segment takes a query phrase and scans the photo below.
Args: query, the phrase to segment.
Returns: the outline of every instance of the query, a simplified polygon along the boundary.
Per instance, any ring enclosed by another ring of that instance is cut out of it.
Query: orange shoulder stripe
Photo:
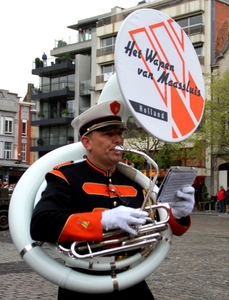
[[[69,183],[67,179],[64,175],[63,173],[58,170],[53,170],[47,173],[49,174],[53,174],[53,175],[58,177],[64,180],[69,184]]]
[[[55,166],[54,167],[53,169],[57,169],[56,170],[64,166],[70,165],[74,163],[74,161],[68,161],[66,162],[65,162]]]

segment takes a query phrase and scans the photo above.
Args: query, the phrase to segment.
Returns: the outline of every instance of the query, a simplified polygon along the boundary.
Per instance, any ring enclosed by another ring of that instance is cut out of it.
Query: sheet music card
[[[158,192],[157,201],[160,202],[173,202],[179,200],[177,199],[181,200],[176,195],[177,190],[182,190],[183,187],[192,185],[194,181],[197,174],[197,169],[196,169],[192,167],[171,167],[164,178]]]

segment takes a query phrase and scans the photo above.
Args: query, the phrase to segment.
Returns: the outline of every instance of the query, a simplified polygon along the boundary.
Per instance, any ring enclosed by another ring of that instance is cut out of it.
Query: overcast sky
[[[0,27],[0,63],[0,89],[4,89],[16,94],[23,99],[27,91],[27,83],[34,83],[36,87],[39,81],[37,76],[31,74],[35,57],[41,57],[44,51],[50,57],[50,50],[54,48],[56,40],[75,35],[73,30],[66,27],[75,24],[80,20],[101,14],[110,12],[113,7],[118,6],[126,8],[136,6],[140,0],[111,0],[107,1],[101,0],[88,0],[84,1],[74,0],[65,0],[61,1],[53,0],[8,0],[6,1],[1,1],[0,8],[1,8]]]

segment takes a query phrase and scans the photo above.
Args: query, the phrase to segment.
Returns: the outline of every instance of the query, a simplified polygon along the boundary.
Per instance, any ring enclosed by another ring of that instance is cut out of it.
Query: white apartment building
[[[75,34],[74,38],[63,40],[58,40],[55,48],[50,51],[51,55],[55,57],[60,57],[67,53],[75,57],[75,97],[73,106],[74,116],[76,116],[97,103],[101,93],[106,83],[110,77],[115,71],[115,62],[114,51],[116,38],[123,20],[131,13],[136,10],[145,8],[158,10],[166,14],[178,22],[190,39],[197,53],[201,67],[203,73],[211,73],[213,68],[227,68],[228,63],[227,52],[228,44],[226,31],[222,31],[229,14],[229,1],[221,0],[210,1],[196,0],[154,0],[150,1],[142,1],[130,8],[114,7],[106,14],[95,16],[79,21],[75,24],[68,26],[68,28],[74,30]],[[198,173],[196,185],[200,198],[200,190],[204,183],[208,189],[210,195],[214,195],[218,188],[218,184],[219,173],[213,176],[212,171],[211,160],[206,158],[204,163],[195,165],[198,169]],[[44,76],[43,69],[53,67],[45,66],[37,73],[40,77]],[[74,140],[77,141],[77,133],[74,133]],[[223,180],[228,181],[226,174]]]

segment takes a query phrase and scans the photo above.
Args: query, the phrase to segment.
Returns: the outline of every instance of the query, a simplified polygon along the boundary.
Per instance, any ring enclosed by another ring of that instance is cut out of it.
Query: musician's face
[[[81,138],[83,144],[87,151],[88,157],[94,164],[106,170],[111,168],[115,165],[120,161],[122,157],[122,153],[115,151],[115,146],[119,145],[123,145],[123,138],[122,136],[123,130],[118,128],[114,128],[108,130],[98,131],[94,131],[87,135]]]

